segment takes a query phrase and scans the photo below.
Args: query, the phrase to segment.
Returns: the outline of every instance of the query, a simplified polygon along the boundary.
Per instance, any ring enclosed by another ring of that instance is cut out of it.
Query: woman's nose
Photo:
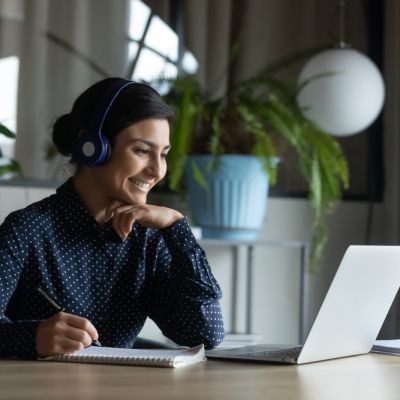
[[[152,158],[149,162],[146,168],[146,172],[154,178],[156,179],[160,179],[162,178],[164,173],[163,172],[162,160],[161,159],[157,157],[158,158]]]

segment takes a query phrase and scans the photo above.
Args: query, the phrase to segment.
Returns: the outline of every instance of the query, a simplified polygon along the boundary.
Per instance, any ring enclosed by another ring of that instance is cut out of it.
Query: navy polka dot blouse
[[[36,357],[36,331],[39,323],[53,315],[54,309],[36,290],[40,286],[68,312],[89,319],[97,329],[102,346],[131,348],[147,317],[155,321],[164,335],[180,345],[193,346],[202,343],[209,349],[222,342],[224,331],[220,307],[221,290],[211,271],[204,252],[195,239],[185,218],[175,222],[170,228],[155,230],[136,224],[126,240],[122,241],[111,227],[100,225],[89,213],[69,180],[57,189],[56,193],[21,210],[11,213],[0,227],[0,356]]]

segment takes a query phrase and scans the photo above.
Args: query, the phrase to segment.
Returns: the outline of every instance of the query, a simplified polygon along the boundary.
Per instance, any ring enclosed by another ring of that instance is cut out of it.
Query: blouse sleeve
[[[0,356],[5,357],[36,357],[36,335],[37,327],[40,321],[34,320],[12,321],[7,317],[6,312],[7,306],[17,285],[24,263],[26,251],[21,238],[17,230],[19,225],[15,219],[14,213],[8,217],[0,227]]]
[[[185,217],[170,227],[163,230],[161,238],[157,244],[153,278],[148,300],[148,315],[160,328],[164,335],[180,345],[193,346],[202,343],[208,348],[212,348],[218,345],[224,338],[224,328],[219,300],[223,294],[212,272],[204,252],[193,235]]]

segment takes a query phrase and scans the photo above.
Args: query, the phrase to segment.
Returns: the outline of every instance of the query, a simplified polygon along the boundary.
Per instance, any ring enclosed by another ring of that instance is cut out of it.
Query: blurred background
[[[318,275],[301,274],[301,252],[298,247],[276,246],[257,246],[254,251],[253,279],[248,286],[246,248],[237,248],[238,268],[235,274],[232,265],[234,257],[231,248],[204,245],[217,278],[225,291],[222,304],[228,332],[247,333],[247,313],[251,312],[251,332],[270,342],[296,343],[307,333],[346,248],[351,244],[398,244],[400,236],[399,202],[400,198],[399,164],[400,42],[400,4],[395,0],[347,0],[345,14],[339,15],[338,1],[329,0],[75,0],[0,0],[0,122],[17,135],[12,139],[0,136],[2,156],[14,158],[20,163],[25,179],[4,179],[0,181],[0,221],[10,212],[52,193],[68,173],[65,159],[53,154],[49,132],[56,118],[70,110],[74,100],[85,88],[104,77],[115,76],[150,82],[160,77],[174,78],[182,74],[195,74],[202,85],[218,95],[224,92],[228,86],[250,77],[272,63],[304,50],[332,46],[344,32],[346,42],[367,56],[379,69],[384,79],[386,92],[383,110],[369,127],[356,135],[338,138],[349,161],[350,184],[335,212],[328,220],[329,240],[322,268]],[[260,240],[308,242],[312,221],[305,182],[289,157],[280,165],[278,182],[271,191],[266,218],[259,236]],[[400,326],[396,300],[380,335],[386,338],[399,337]],[[279,69],[279,77],[294,86],[306,59]],[[160,339],[161,334],[150,321],[144,329],[144,336]],[[246,309],[249,292],[251,296],[251,310]],[[299,309],[303,289],[303,310]],[[161,93],[169,88],[160,86]]]

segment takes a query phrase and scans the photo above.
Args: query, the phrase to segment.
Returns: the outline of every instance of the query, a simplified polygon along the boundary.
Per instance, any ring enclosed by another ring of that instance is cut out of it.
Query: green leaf
[[[171,190],[178,191],[180,187],[180,183],[182,179],[186,158],[190,151],[194,118],[197,112],[197,107],[192,101],[192,97],[195,91],[195,84],[188,80],[186,85],[182,86],[182,95],[177,102],[178,114],[171,137],[171,149],[168,155],[168,162],[170,170],[169,177],[169,186]]]
[[[321,217],[323,204],[322,191],[321,174],[319,162],[316,152],[314,152],[311,165],[311,172],[309,185],[310,187],[310,197],[314,211],[316,221],[319,221]]]
[[[255,142],[252,149],[252,154],[258,157],[262,163],[264,170],[268,176],[270,184],[272,185],[276,183],[277,173],[277,163],[272,161],[277,159],[275,147],[270,136],[263,126],[262,122],[244,105],[239,105],[237,109],[240,116],[244,120],[249,131],[255,138]]]
[[[16,136],[15,133],[14,133],[11,131],[4,125],[0,123],[0,133],[9,138],[14,138],[15,140]]]
[[[220,116],[216,113],[211,116],[211,119],[210,123],[212,130],[212,134],[209,143],[209,147],[211,155],[215,156],[219,156],[223,154],[224,153],[224,149],[221,143],[221,139],[223,132],[223,130],[221,126]]]
[[[205,190],[209,190],[209,185],[200,169],[194,161],[192,161],[191,166],[193,176],[196,182]]]
[[[173,172],[172,171],[169,175],[169,186],[171,190],[175,190],[176,191],[179,189],[185,166],[185,164],[187,159],[186,155],[181,157],[177,158],[172,162],[171,163],[173,166],[175,173]]]
[[[324,252],[327,242],[327,238],[328,238],[326,225],[324,221],[321,219],[314,224],[313,231],[311,241],[309,261],[308,271],[313,274],[319,272],[323,257]]]
[[[14,173],[20,175],[22,174],[22,171],[19,163],[15,160],[10,160],[8,164],[2,165],[0,165],[0,176],[4,175],[8,173]]]

